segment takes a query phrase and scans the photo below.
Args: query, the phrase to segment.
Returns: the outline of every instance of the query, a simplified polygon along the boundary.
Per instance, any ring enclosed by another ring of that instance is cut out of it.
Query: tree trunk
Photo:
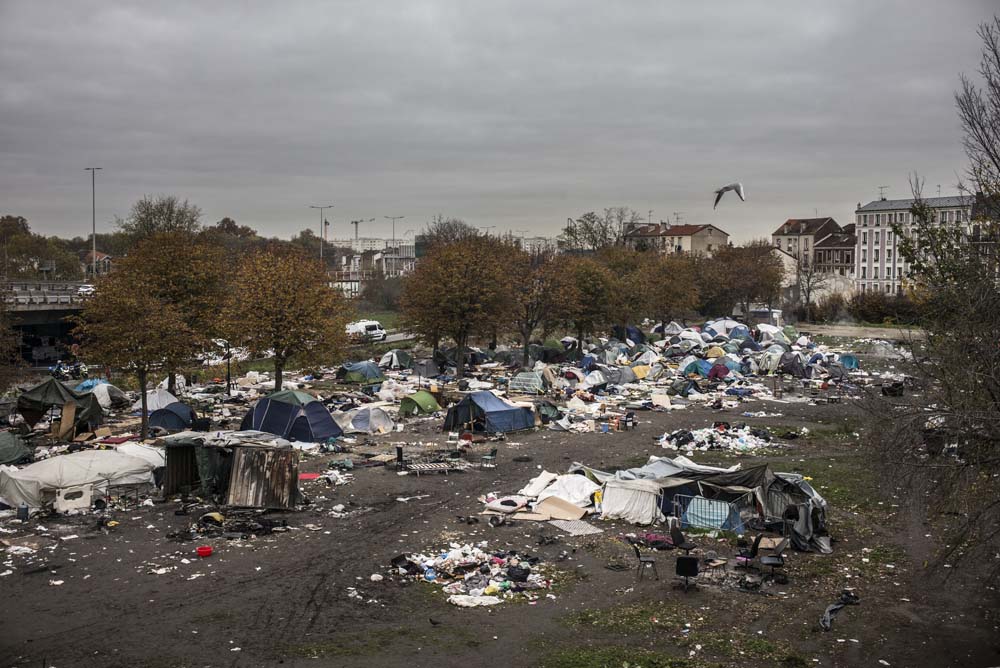
[[[167,388],[168,392],[175,396],[176,396],[176,382],[177,374],[172,370],[168,375],[168,384]]]
[[[277,392],[281,390],[282,386],[284,360],[276,357],[274,362],[275,380],[275,386],[274,391]]]
[[[523,350],[523,354],[522,367],[527,369],[529,364],[529,344],[530,336],[526,334],[522,331]]]
[[[141,438],[144,439],[148,437],[148,417],[147,394],[147,372],[145,368],[138,369],[138,379],[141,396]]]

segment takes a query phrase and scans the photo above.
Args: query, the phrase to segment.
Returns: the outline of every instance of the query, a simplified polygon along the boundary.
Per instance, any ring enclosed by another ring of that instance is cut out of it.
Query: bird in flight
[[[713,208],[714,210],[716,208],[723,195],[727,191],[734,191],[740,197],[741,201],[745,201],[744,189],[741,183],[737,182],[725,186],[715,191],[716,196]]]

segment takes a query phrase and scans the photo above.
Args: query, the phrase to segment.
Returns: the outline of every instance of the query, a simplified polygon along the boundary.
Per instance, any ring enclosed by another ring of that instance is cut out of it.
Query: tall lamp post
[[[396,245],[395,226],[397,220],[406,218],[404,216],[384,216],[384,218],[392,220],[392,234],[393,254],[392,271],[391,278],[395,273],[398,253]]]
[[[319,257],[321,261],[323,261],[325,232],[325,227],[323,211],[328,208],[333,208],[333,205],[321,205],[323,206],[310,205],[309,208],[318,209],[320,217],[320,239],[319,243],[320,247],[319,252]]]
[[[96,171],[104,169],[99,167],[87,167],[84,171],[91,171],[92,177],[92,276],[91,281],[96,280],[97,274],[97,255],[96,232]]]

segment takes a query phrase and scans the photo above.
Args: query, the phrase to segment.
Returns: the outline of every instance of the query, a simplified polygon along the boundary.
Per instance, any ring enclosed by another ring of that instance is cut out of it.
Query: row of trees
[[[87,359],[96,363],[135,371],[144,400],[150,372],[167,372],[173,390],[175,374],[223,339],[228,347],[243,346],[256,355],[273,354],[276,390],[281,388],[283,371],[292,360],[303,365],[335,362],[346,346],[345,326],[353,310],[347,300],[328,286],[325,271],[316,258],[294,243],[264,242],[247,247],[235,242],[257,236],[225,222],[203,229],[197,208],[170,197],[154,202],[143,200],[133,210],[133,216],[121,225],[121,233],[131,236],[130,252],[116,262],[115,270],[97,281],[95,294],[88,299],[75,330]],[[144,404],[142,429],[146,429]]]
[[[663,255],[610,246],[589,254],[529,254],[507,240],[471,234],[452,242],[433,246],[411,275],[403,280],[400,302],[406,327],[436,349],[445,338],[453,341],[461,350],[475,337],[495,344],[501,334],[516,336],[523,346],[523,362],[527,364],[529,343],[536,337],[544,338],[558,328],[567,328],[580,338],[618,324],[629,324],[647,317],[662,321],[690,318],[699,313],[709,316],[729,314],[737,303],[747,312],[753,302],[775,303],[781,291],[782,267],[764,241],[723,248],[713,256]]]

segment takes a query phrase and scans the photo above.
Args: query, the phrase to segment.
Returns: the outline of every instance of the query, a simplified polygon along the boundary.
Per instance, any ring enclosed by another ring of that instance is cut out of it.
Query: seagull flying
[[[714,210],[716,208],[723,195],[727,191],[734,191],[740,197],[741,201],[745,201],[745,197],[743,187],[741,183],[737,182],[725,186],[715,191],[716,196],[713,208]]]

